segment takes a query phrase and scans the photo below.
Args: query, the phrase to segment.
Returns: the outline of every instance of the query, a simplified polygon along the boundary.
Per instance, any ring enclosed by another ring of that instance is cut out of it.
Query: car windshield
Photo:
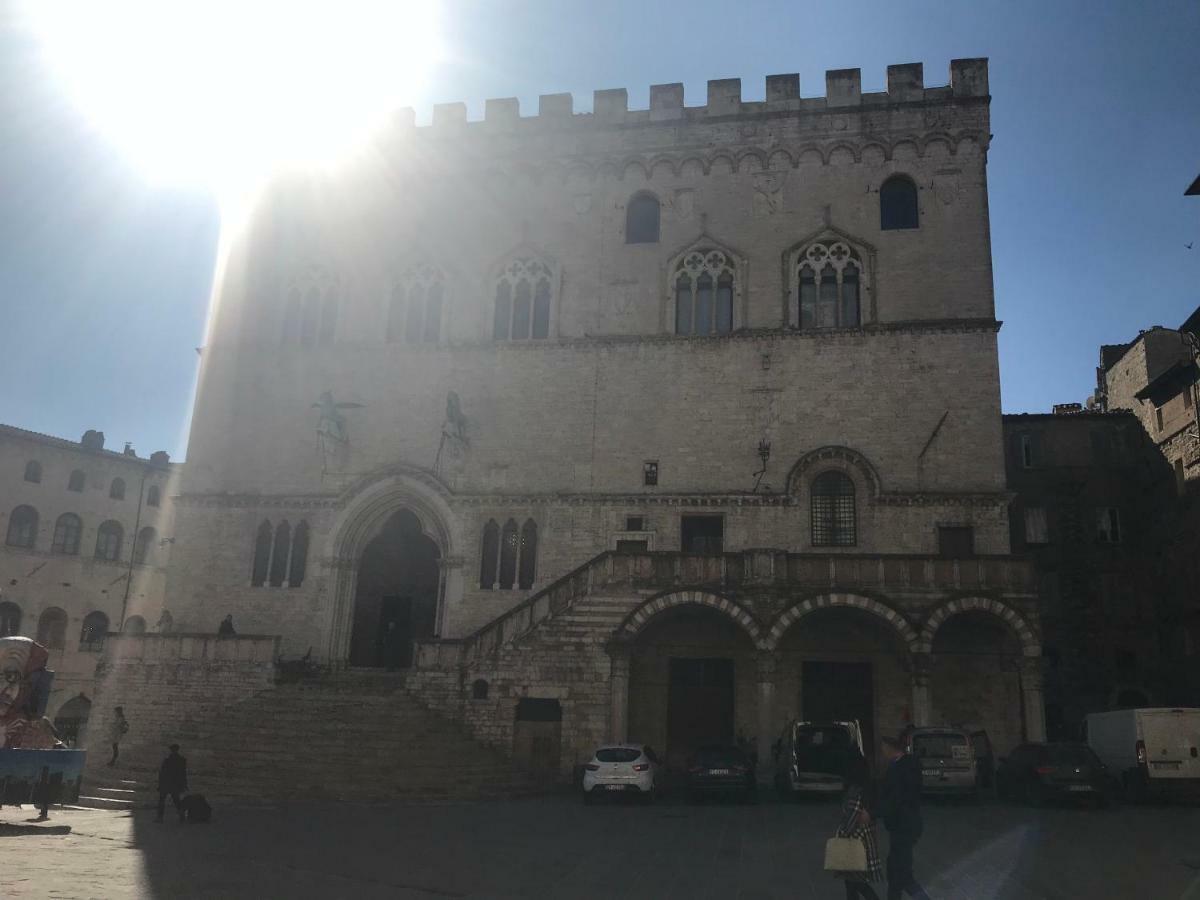
[[[601,762],[616,763],[626,763],[635,761],[641,756],[641,750],[634,748],[615,747],[613,748],[605,748],[599,749],[596,753],[596,759]]]
[[[927,734],[914,736],[913,741],[914,755],[919,758],[942,758],[967,759],[971,753],[966,736],[959,734]]]
[[[1091,764],[1093,760],[1090,750],[1086,746],[1080,745],[1051,745],[1046,748],[1045,756],[1048,763],[1060,765],[1072,765]]]
[[[706,747],[697,751],[695,758],[696,764],[703,767],[745,765],[747,760],[746,756],[741,750],[731,747]]]

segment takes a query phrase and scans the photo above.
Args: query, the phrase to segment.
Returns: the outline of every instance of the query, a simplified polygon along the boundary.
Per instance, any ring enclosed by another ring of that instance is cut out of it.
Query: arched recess
[[[758,647],[764,646],[761,630],[755,618],[745,608],[733,601],[716,594],[703,591],[679,591],[658,596],[645,602],[628,615],[614,635],[616,641],[632,641],[657,616],[671,609],[684,606],[697,606],[710,608],[723,613],[743,628]]]
[[[458,522],[449,505],[449,492],[445,485],[425,471],[407,466],[394,466],[373,473],[357,481],[340,498],[340,510],[328,534],[323,563],[331,569],[333,599],[329,611],[327,634],[328,659],[338,663],[348,660],[359,565],[365,551],[396,513],[404,509],[416,518],[420,531],[437,546],[441,572],[435,620],[435,634],[441,634],[446,624],[447,610],[460,603],[464,587],[462,573],[464,539]]]
[[[956,615],[972,612],[989,613],[1004,622],[1012,631],[1021,645],[1022,655],[1032,658],[1040,658],[1042,652],[1040,640],[1030,623],[1016,610],[999,600],[979,597],[964,597],[945,601],[932,611],[923,624],[917,649],[921,652],[931,652],[938,629],[948,620]]]
[[[836,469],[846,472],[864,489],[864,496],[874,499],[880,495],[882,488],[878,470],[864,455],[848,447],[833,445],[827,445],[807,452],[794,464],[787,477],[786,489],[789,494],[798,494],[804,492],[811,477],[824,469]]]
[[[806,616],[818,610],[841,607],[861,610],[882,619],[893,628],[911,653],[919,646],[919,637],[916,631],[904,616],[886,604],[874,598],[853,594],[825,594],[806,599],[790,607],[776,617],[765,635],[764,648],[775,650],[787,630]]]

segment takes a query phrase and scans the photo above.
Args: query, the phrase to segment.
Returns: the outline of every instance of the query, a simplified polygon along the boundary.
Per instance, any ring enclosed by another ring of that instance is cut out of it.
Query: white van
[[[1200,708],[1152,708],[1122,710],[1088,715],[1085,720],[1086,740],[1094,752],[1122,784],[1127,796],[1132,799],[1142,799],[1151,794],[1173,796],[1188,794],[1200,795]]]

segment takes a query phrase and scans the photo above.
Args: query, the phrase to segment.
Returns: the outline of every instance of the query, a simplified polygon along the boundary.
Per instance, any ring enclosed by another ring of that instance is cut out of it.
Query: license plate
[[[1066,789],[1070,792],[1090,792],[1094,789],[1089,785],[1071,785]]]
[[[922,771],[923,776],[933,776],[935,777],[940,775],[940,771],[933,769],[927,769]]]
[[[719,768],[717,769],[709,769],[708,775],[719,776],[729,775],[731,771],[727,768]]]
[[[609,791],[623,791],[626,787],[623,785],[619,785],[611,784],[604,787]]]

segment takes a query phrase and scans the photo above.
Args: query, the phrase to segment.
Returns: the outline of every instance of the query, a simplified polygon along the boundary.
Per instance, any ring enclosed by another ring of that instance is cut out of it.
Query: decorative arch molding
[[[668,592],[646,601],[629,614],[616,631],[614,639],[619,642],[627,643],[633,641],[654,618],[671,609],[686,606],[700,606],[718,611],[736,623],[744,630],[759,649],[764,647],[762,631],[753,615],[737,602],[713,593],[700,590]]]
[[[819,468],[836,468],[844,471],[848,470],[867,486],[867,495],[873,500],[878,500],[882,492],[882,485],[877,469],[864,455],[848,447],[833,445],[828,445],[808,452],[799,459],[789,472],[786,483],[786,492],[791,495],[799,494],[808,479],[808,473]]]
[[[451,493],[444,483],[427,471],[403,464],[397,464],[374,472],[358,480],[342,493],[340,501],[341,510],[335,520],[328,539],[327,554],[331,559],[356,560],[374,537],[378,535],[389,518],[400,509],[408,509],[417,517],[424,533],[435,541],[444,557],[457,556],[463,544],[449,502]]]
[[[861,267],[860,325],[865,325],[878,323],[876,281],[875,277],[877,251],[874,245],[831,224],[806,235],[785,249],[781,257],[783,293],[783,321],[787,327],[800,329],[798,274],[806,252],[816,244],[831,246],[838,243],[846,245]]]
[[[689,257],[698,256],[704,261],[697,270],[709,269],[715,272],[724,265],[733,272],[733,319],[731,331],[744,327],[747,320],[747,305],[749,268],[747,256],[734,248],[714,238],[703,230],[697,238],[679,248],[671,255],[666,269],[665,300],[663,307],[663,332],[669,334],[676,334],[677,279],[687,265]],[[708,258],[713,252],[724,258],[715,266],[708,264]]]
[[[775,650],[786,633],[793,625],[811,613],[824,609],[844,608],[861,610],[882,619],[894,630],[910,652],[915,652],[919,645],[919,634],[903,615],[878,599],[856,594],[831,593],[811,597],[792,606],[777,616],[765,636],[764,645],[766,649]]]
[[[949,619],[959,614],[978,611],[988,613],[1008,625],[1020,642],[1024,657],[1041,657],[1041,642],[1031,624],[1018,612],[1000,600],[983,597],[960,597],[943,602],[930,613],[922,626],[918,650],[924,653],[932,653],[932,644],[938,630]]]

